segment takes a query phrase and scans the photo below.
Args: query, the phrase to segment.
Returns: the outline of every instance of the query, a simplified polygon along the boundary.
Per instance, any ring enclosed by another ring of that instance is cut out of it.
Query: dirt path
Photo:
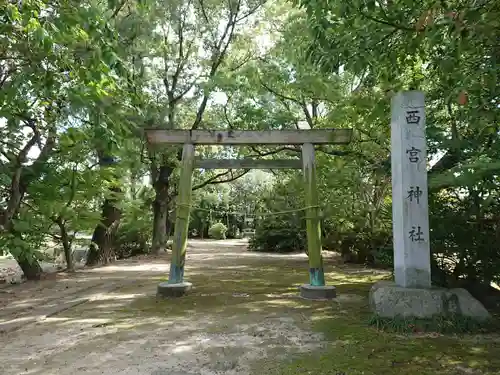
[[[307,259],[303,254],[285,256],[257,254],[246,251],[246,242],[241,240],[226,241],[190,241],[187,260],[186,279],[193,282],[195,288],[190,295],[176,300],[156,301],[156,283],[165,278],[168,268],[168,257],[134,259],[120,262],[111,266],[79,271],[73,276],[61,274],[56,279],[5,288],[0,294],[0,325],[2,344],[0,355],[0,373],[10,375],[21,374],[59,375],[72,374],[128,374],[165,375],[266,374],[265,364],[293,357],[294,353],[316,350],[323,346],[322,337],[310,330],[310,314],[312,310],[331,309],[332,302],[310,302],[297,298],[297,285],[307,281]]]

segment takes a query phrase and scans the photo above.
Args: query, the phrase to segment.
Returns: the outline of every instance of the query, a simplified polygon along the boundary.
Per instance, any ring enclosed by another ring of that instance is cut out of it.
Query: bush
[[[373,265],[377,267],[388,268],[393,268],[394,264],[394,251],[392,241],[389,243],[372,250],[374,257],[374,261]]]
[[[222,239],[226,239],[226,233],[228,229],[224,224],[219,222],[211,226],[208,231],[208,234],[210,238],[218,240]]]
[[[132,201],[125,204],[120,224],[117,230],[115,240],[115,254],[118,259],[122,259],[142,254],[147,254],[150,250],[150,240],[152,237],[152,215],[151,211],[146,211],[139,201]]]
[[[284,218],[268,217],[258,223],[255,234],[251,239],[249,245],[249,250],[254,251],[269,252],[286,253],[305,250],[307,242],[305,229],[297,226],[293,219]]]
[[[474,291],[482,288],[486,290],[490,289],[491,282],[500,283],[500,249],[498,245],[500,241],[500,189],[495,187],[496,191],[479,191],[469,188],[469,194],[462,195],[444,192],[429,196],[430,226],[431,230],[430,237],[431,247],[435,260],[433,278],[433,282],[440,286],[453,287],[465,287],[477,298]]]
[[[142,254],[147,254],[150,250],[148,243],[150,236],[149,230],[142,228],[135,228],[126,224],[119,226],[116,236],[115,249],[115,254],[118,259],[123,259]]]
[[[354,229],[330,235],[331,238],[335,238],[339,243],[339,249],[344,261],[353,263],[366,264],[373,266],[377,266],[392,267],[393,263],[392,234],[384,231],[372,231],[368,228],[354,228]]]

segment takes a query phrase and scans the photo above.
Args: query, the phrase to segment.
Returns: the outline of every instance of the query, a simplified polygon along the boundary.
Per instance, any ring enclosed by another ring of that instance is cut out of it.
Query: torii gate
[[[306,298],[315,299],[334,298],[336,294],[335,287],[325,285],[323,266],[319,206],[316,184],[316,169],[314,145],[339,144],[349,144],[352,138],[352,129],[273,130],[261,131],[229,130],[181,130],[145,129],[146,139],[150,145],[162,145],[183,144],[179,189],[169,280],[158,285],[158,296],[167,297],[181,296],[191,289],[191,284],[184,281],[184,270],[191,200],[192,180],[192,172],[194,168],[215,169],[298,169],[303,168],[305,188],[307,239],[310,283],[301,286],[301,295]],[[302,160],[298,159],[267,160],[263,159],[195,159],[195,145],[243,146],[248,145],[302,145]]]

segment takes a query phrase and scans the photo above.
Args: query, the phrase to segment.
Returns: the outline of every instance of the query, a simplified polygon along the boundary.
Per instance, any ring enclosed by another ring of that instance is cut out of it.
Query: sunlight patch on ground
[[[142,297],[146,294],[142,293],[131,293],[127,294],[107,293],[101,293],[97,294],[91,295],[92,300],[96,301],[117,300],[130,300],[134,299],[138,297]]]
[[[91,269],[86,272],[91,273],[98,273],[100,274],[105,273],[128,272],[144,272],[148,271],[159,272],[163,272],[167,273],[170,268],[170,263],[160,263],[150,264],[145,261],[143,264],[119,264],[107,266],[101,268],[97,268]]]

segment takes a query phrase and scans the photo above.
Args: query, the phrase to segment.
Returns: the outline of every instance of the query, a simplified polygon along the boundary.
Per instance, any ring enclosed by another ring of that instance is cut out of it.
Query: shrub
[[[379,248],[373,250],[374,258],[374,265],[376,266],[387,267],[393,267],[394,263],[394,252],[393,248],[392,243],[388,243],[387,245],[379,247]]]
[[[127,225],[127,224],[119,226],[116,236],[115,248],[115,252],[117,259],[122,259],[142,254],[148,253],[150,249],[148,243],[150,236],[149,231],[145,228],[137,228]]]
[[[209,228],[208,234],[210,238],[219,240],[222,239],[226,239],[226,233],[228,229],[224,224],[219,222],[213,225]]]
[[[138,201],[125,202],[121,221],[115,237],[115,254],[118,259],[122,259],[137,255],[150,253],[150,240],[152,237],[152,212],[145,210],[143,205]]]
[[[251,239],[249,245],[250,251],[272,252],[285,253],[298,251],[306,249],[306,230],[297,226],[293,219],[284,218],[268,217],[258,223],[255,234]]]
[[[390,233],[383,231],[373,231],[365,227],[360,228],[355,228],[342,232],[337,232],[329,236],[330,239],[335,239],[339,244],[338,248],[343,258],[344,262],[348,262],[378,266],[391,267],[393,263],[392,237]]]
[[[496,294],[496,290],[491,286],[491,282],[500,283],[500,249],[498,245],[500,241],[500,189],[493,184],[478,185],[479,191],[469,186],[467,194],[455,194],[451,191],[443,191],[439,194],[433,194],[429,196],[430,226],[430,244],[433,255],[433,268],[431,273],[433,284],[450,288],[459,287],[465,288],[475,297],[486,305],[491,295]]]

